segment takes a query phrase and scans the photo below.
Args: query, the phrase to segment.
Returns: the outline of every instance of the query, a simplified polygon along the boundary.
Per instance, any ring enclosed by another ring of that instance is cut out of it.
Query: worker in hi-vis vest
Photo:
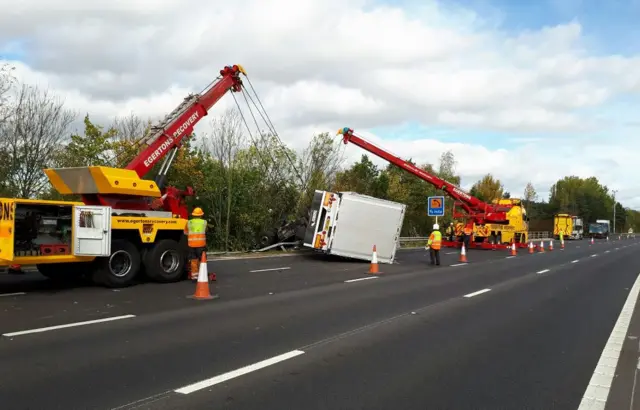
[[[472,225],[465,225],[463,231],[463,243],[465,247],[466,250],[468,250],[470,245],[470,240],[473,233]]]
[[[207,221],[203,219],[204,213],[202,209],[197,206],[192,213],[193,218],[190,219],[185,227],[184,233],[187,235],[189,251],[189,277],[193,280],[197,280],[199,269],[199,265],[202,253],[206,251],[206,237]]]
[[[426,246],[429,250],[430,256],[430,265],[440,265],[440,252],[442,239],[442,235],[439,230],[439,226],[437,223],[433,225],[433,230],[429,238]]]
[[[454,224],[452,221],[446,231],[446,235],[449,241],[454,241],[455,235],[455,229]]]
[[[564,234],[563,230],[560,230],[559,233],[559,239],[562,244],[564,238]]]

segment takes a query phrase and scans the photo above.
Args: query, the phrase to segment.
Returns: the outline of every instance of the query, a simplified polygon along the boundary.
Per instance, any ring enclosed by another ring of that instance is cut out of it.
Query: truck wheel
[[[139,251],[131,242],[124,240],[114,240],[112,244],[112,252],[110,256],[96,259],[96,268],[93,275],[93,282],[110,288],[116,288],[130,286],[137,276],[140,270],[141,263],[141,259]]]
[[[154,247],[147,250],[144,256],[143,263],[148,277],[156,281],[164,283],[175,282],[183,279],[185,272],[185,263],[186,259],[185,254],[181,249],[180,245],[175,240],[165,239],[156,243]]]

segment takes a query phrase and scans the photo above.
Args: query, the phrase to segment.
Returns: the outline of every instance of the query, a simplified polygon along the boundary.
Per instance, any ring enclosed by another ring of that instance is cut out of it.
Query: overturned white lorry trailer
[[[317,250],[327,254],[370,261],[372,257],[372,248],[376,246],[378,263],[393,264],[407,205],[351,192],[342,192],[338,193],[316,190],[311,207],[310,220],[304,236],[303,245]]]

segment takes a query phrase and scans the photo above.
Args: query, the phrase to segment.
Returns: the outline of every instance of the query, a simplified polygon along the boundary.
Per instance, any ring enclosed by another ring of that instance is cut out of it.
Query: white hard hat
[[[438,225],[437,223],[433,225],[433,229],[435,230],[439,230],[439,223]]]

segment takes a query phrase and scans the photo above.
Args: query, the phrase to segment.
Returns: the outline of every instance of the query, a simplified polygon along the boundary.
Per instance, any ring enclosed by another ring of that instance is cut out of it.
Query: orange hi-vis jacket
[[[206,247],[206,232],[207,224],[206,220],[199,218],[190,219],[185,227],[185,232],[188,236],[188,246],[191,248],[199,248]]]
[[[473,230],[469,226],[465,226],[463,230],[463,231],[465,235],[469,235],[470,236],[472,234]]]
[[[432,232],[429,238],[428,242],[428,246],[432,249],[436,250],[440,250],[441,248],[442,235],[441,232],[436,230]]]

